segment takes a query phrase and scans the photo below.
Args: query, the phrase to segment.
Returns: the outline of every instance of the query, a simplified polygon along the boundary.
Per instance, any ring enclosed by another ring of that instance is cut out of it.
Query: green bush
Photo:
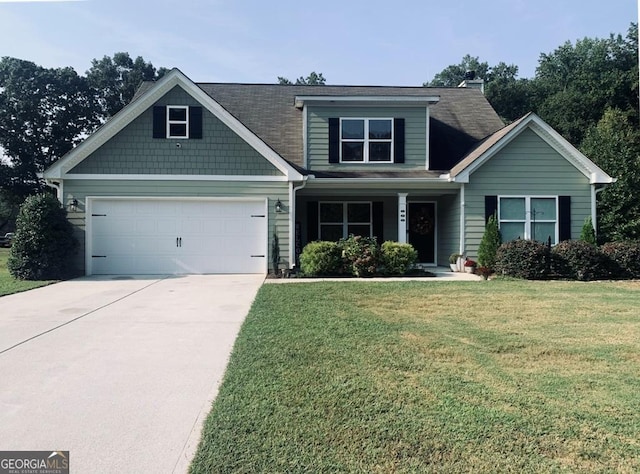
[[[342,253],[342,249],[336,242],[322,241],[315,241],[307,244],[300,255],[300,265],[302,274],[310,276],[319,276],[336,275],[342,273],[343,268]]]
[[[73,229],[66,217],[66,211],[55,197],[49,194],[42,194],[28,197],[20,208],[16,223],[16,233],[7,262],[8,271],[16,278],[26,280],[48,280],[63,279],[72,276],[72,258],[78,247],[78,243],[73,234]]]
[[[581,240],[568,240],[558,243],[552,250],[552,260],[554,273],[561,277],[586,281],[608,278],[610,273],[608,268],[606,256],[599,250],[597,246]]]
[[[518,239],[503,244],[497,249],[495,268],[497,274],[502,275],[519,278],[530,279],[545,279],[548,275],[548,261],[549,257],[547,249],[545,245],[536,241]]]
[[[347,268],[354,276],[363,277],[371,276],[375,274],[379,265],[379,248],[375,237],[366,237],[350,235],[347,239],[341,239],[338,244],[342,249],[342,255],[345,261]]]
[[[385,274],[394,275],[402,275],[406,273],[417,260],[418,254],[412,245],[407,243],[400,243],[391,241],[387,241],[382,244],[380,251],[380,263]]]
[[[640,278],[640,241],[621,241],[619,242],[612,242],[602,245],[601,250],[607,258],[612,277],[617,278]]]
[[[597,243],[596,236],[591,217],[587,217],[582,227],[581,231],[580,240],[594,245]]]
[[[478,261],[481,266],[490,269],[495,268],[496,256],[497,251],[501,243],[501,239],[498,222],[495,214],[490,216],[478,249]]]

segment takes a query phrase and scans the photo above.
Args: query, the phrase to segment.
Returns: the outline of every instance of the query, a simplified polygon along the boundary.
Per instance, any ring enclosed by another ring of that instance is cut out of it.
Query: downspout
[[[63,201],[64,197],[63,190],[63,183],[62,181],[58,182],[55,182],[47,180],[44,181],[46,185],[56,190],[56,196],[60,203],[64,206],[64,202]]]
[[[596,185],[594,184],[591,189],[592,201],[592,206],[591,213],[592,223],[594,230],[597,236],[597,194],[601,192],[606,189],[604,186],[600,188],[596,188]]]
[[[462,182],[460,190],[460,234],[459,253],[464,256],[465,250],[465,184]]]
[[[294,183],[290,181],[289,194],[289,211],[290,209],[289,218],[289,267],[292,268],[295,264],[295,227],[296,205],[296,192],[302,189],[306,186],[309,176],[303,176],[303,180],[301,185],[294,187]]]

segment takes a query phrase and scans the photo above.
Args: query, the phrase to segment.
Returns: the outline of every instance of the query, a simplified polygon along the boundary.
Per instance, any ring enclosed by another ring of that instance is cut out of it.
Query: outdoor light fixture
[[[283,205],[279,198],[275,204],[275,211],[276,213],[280,213],[283,212]]]
[[[69,205],[70,211],[75,212],[77,211],[78,207],[78,201],[76,198],[72,198],[74,199],[70,200]]]

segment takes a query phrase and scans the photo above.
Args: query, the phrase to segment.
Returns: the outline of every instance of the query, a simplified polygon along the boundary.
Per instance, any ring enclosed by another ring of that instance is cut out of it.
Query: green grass
[[[9,252],[9,248],[0,248],[0,296],[12,294],[55,283],[55,281],[29,281],[17,280],[10,275],[7,269],[7,260]]]
[[[392,473],[397,472],[640,472],[640,282],[598,283],[497,281],[481,282],[338,282],[263,286],[238,337],[223,384],[204,427],[201,443],[191,468],[191,473],[316,472]]]

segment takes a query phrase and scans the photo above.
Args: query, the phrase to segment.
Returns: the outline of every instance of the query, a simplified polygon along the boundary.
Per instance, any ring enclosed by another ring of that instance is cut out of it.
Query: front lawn
[[[7,260],[9,252],[9,248],[0,248],[0,296],[16,293],[51,284],[56,281],[29,281],[17,280],[10,275],[7,269]]]
[[[475,282],[339,282],[263,285],[236,343],[225,378],[204,428],[201,443],[191,468],[191,473],[306,472],[573,472],[578,471],[639,472],[640,464],[640,282],[591,283],[503,281]]]

